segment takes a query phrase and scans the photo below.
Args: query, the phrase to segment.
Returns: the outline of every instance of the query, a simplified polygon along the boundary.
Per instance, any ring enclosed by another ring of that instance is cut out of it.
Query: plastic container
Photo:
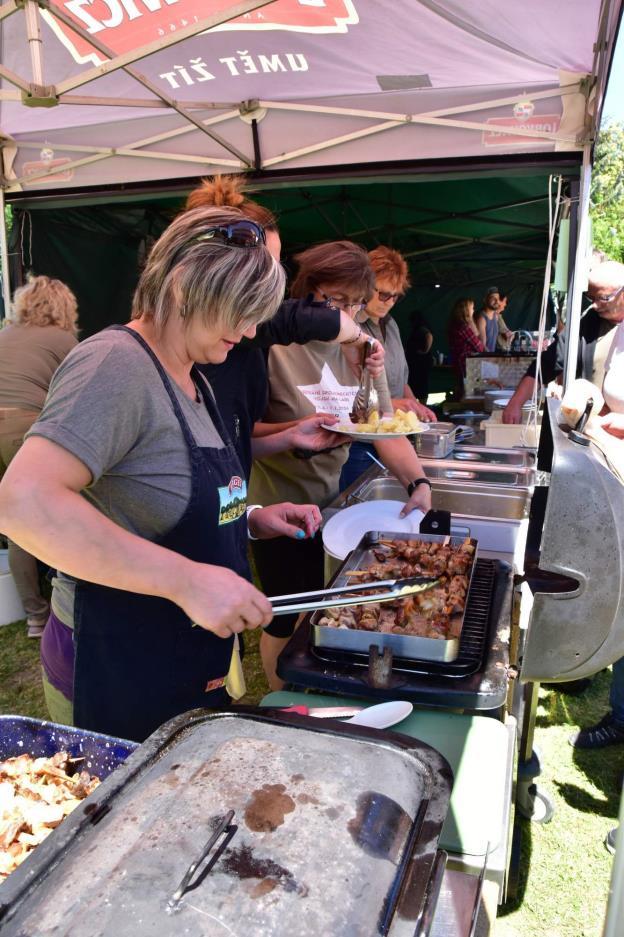
[[[540,426],[521,424],[506,424],[489,419],[481,422],[481,428],[485,433],[485,443],[486,447],[504,448],[525,447],[536,449],[538,445]]]
[[[7,625],[19,620],[25,618],[25,612],[12,575],[9,569],[8,562],[8,550],[0,550],[0,626]]]

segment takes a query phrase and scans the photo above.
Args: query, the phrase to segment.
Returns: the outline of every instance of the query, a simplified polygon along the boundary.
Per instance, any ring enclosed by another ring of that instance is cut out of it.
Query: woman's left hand
[[[417,508],[426,514],[431,508],[431,491],[428,485],[422,484],[417,486],[400,513],[400,517],[405,517]]]
[[[320,527],[321,521],[321,512],[317,505],[305,505],[283,502],[266,507],[258,508],[250,513],[248,520],[249,530],[252,536],[258,539],[269,539],[281,536],[290,537],[296,539],[309,539],[314,537]]]
[[[289,430],[290,448],[307,450],[317,452],[344,444],[345,440],[344,435],[340,435],[323,428],[323,424],[330,425],[339,425],[339,419],[331,414],[317,414],[300,420]]]

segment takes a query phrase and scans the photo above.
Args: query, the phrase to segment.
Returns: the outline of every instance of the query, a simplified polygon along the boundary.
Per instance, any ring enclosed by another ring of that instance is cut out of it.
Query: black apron
[[[192,708],[224,706],[230,701],[223,684],[232,656],[233,638],[223,639],[204,629],[193,625],[187,615],[170,600],[133,593],[77,580],[75,598],[75,630],[74,721],[77,726],[141,742],[163,722]],[[197,446],[165,370],[140,334],[123,326],[112,326],[127,332],[150,356],[168,394],[190,454],[192,474],[191,496],[184,515],[171,531],[154,542],[196,562],[225,566],[250,580],[247,553],[246,486],[240,462],[226,432],[209,389],[198,373],[193,374],[210,416],[225,445],[220,449]]]

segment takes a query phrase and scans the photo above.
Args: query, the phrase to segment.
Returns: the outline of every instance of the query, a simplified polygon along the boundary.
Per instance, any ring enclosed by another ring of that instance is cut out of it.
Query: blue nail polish
[[[302,530],[298,530],[296,534],[296,538],[298,539],[302,539],[305,538],[306,535],[304,531]]]

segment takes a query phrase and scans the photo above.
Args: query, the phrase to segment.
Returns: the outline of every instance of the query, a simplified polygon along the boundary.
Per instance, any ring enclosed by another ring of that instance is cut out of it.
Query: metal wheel
[[[534,783],[527,785],[518,785],[517,796],[517,806],[518,810],[523,817],[533,822],[544,824],[550,822],[554,814],[554,806],[552,801],[548,794]]]

